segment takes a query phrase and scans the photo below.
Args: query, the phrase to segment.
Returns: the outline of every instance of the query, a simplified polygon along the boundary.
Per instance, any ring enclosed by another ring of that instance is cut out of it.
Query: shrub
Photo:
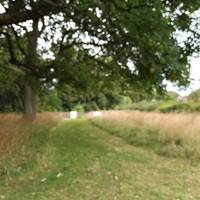
[[[148,112],[157,110],[158,106],[163,102],[159,101],[153,101],[149,102],[145,101],[142,101],[142,102],[134,104],[131,106],[131,109],[143,111],[147,111]]]
[[[158,108],[159,111],[163,113],[172,112],[189,112],[194,110],[192,103],[184,102],[172,102],[170,103],[166,103],[162,105]]]
[[[84,112],[85,110],[83,105],[79,103],[77,104],[73,107],[73,110],[76,110],[78,112]]]
[[[39,111],[61,111],[63,110],[61,98],[59,96],[56,90],[51,90],[49,91],[44,91],[41,95],[39,99],[38,98]]]
[[[163,113],[172,112],[178,111],[177,110],[177,108],[176,103],[167,103],[160,105],[158,108],[159,111]]]
[[[200,112],[200,103],[194,104],[194,108],[193,106],[194,111]]]
[[[85,106],[85,110],[88,111],[95,110],[99,110],[99,108],[97,104],[95,104],[97,103],[93,101],[91,102],[86,104]]]

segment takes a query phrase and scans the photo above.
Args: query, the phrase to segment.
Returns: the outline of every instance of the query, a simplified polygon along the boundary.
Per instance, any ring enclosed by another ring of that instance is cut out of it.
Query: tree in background
[[[189,99],[190,99],[196,102],[200,102],[200,89],[198,89],[194,91],[189,95]]]
[[[127,0],[98,1],[90,0],[71,0],[67,1],[63,0],[31,0],[27,1],[23,0],[1,0],[0,3],[6,11],[0,15],[0,32],[1,36],[0,41],[2,49],[9,58],[9,62],[12,66],[16,66],[23,73],[18,84],[23,85],[24,91],[24,113],[27,118],[32,119],[36,118],[36,99],[39,88],[51,84],[53,79],[59,82],[68,82],[79,87],[81,83],[84,87],[85,81],[93,79],[97,76],[103,78],[116,81],[123,80],[124,84],[133,85],[148,91],[156,90],[161,91],[163,87],[163,80],[169,80],[184,85],[188,84],[189,71],[188,58],[193,52],[198,51],[198,33],[193,30],[192,21],[192,15],[199,7],[199,1],[181,1],[155,0],[151,1],[141,0],[137,1]],[[184,31],[188,33],[188,37],[180,44],[175,36],[176,31]],[[44,56],[47,52],[52,53],[51,60],[44,60]],[[43,41],[47,42],[45,46],[38,48],[38,41]],[[92,81],[97,86],[97,81]],[[80,70],[81,65],[84,69]],[[69,54],[71,50],[73,54]]]
[[[18,111],[18,112],[22,110],[23,106],[22,96],[21,91],[20,85],[16,84],[19,80],[19,74],[16,74],[19,72],[13,72],[13,69],[6,69],[2,66],[1,68],[0,66],[0,112],[5,111],[9,112]]]

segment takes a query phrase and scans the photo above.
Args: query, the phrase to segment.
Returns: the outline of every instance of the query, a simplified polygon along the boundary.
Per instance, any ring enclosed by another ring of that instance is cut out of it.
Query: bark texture
[[[31,10],[26,8],[18,9],[17,7],[7,11],[7,12],[0,14],[0,26],[10,25],[13,24],[17,24],[21,22],[24,22],[28,20],[35,20],[51,14],[56,14],[60,12],[65,10],[65,0],[42,0],[44,1],[35,2]],[[20,1],[25,4],[25,1],[19,0],[14,0],[19,2]]]
[[[37,81],[36,76],[35,78],[33,74],[31,74],[31,70],[28,72],[27,73],[25,79],[26,79],[25,83],[24,106],[24,117],[30,120],[35,120],[36,118],[36,111],[37,113],[36,105],[37,85]],[[32,31],[29,33],[28,38],[28,46],[26,62],[27,66],[29,66],[30,70],[34,68],[37,61],[37,42],[39,34],[38,21],[39,20],[34,20],[32,24]]]
[[[27,119],[32,121],[36,119],[36,91],[34,91],[34,89],[30,83],[31,82],[26,81],[24,91],[24,117]]]

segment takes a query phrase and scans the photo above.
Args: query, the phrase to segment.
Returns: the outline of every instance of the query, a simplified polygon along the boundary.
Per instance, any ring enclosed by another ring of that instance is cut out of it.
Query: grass
[[[196,200],[200,199],[199,185],[200,183],[200,174],[198,161],[194,165],[190,159],[180,157],[166,156],[157,153],[157,149],[164,145],[159,138],[159,132],[154,132],[155,128],[159,123],[159,117],[139,113],[130,112],[105,112],[102,119],[95,120],[87,119],[83,119],[59,122],[52,118],[51,114],[40,116],[37,122],[33,124],[28,124],[17,117],[12,118],[7,116],[10,120],[0,120],[5,127],[13,124],[18,127],[16,137],[21,137],[21,139],[16,141],[16,145],[9,147],[15,149],[8,154],[4,152],[6,158],[4,161],[4,172],[1,167],[0,178],[0,199],[19,200],[33,199],[36,200],[91,200],[95,199],[102,200],[134,200],[138,199],[143,200],[166,200],[171,199],[178,200]],[[149,132],[149,127],[140,134],[141,126],[146,125],[146,122],[154,126]],[[189,119],[185,116],[179,120],[185,119],[184,123]],[[170,133],[170,137],[174,138],[174,133]],[[132,133],[137,140],[133,141]],[[160,120],[163,121],[164,114]],[[184,125],[189,126],[189,122]],[[155,138],[149,143],[150,139]]]
[[[152,150],[156,153],[164,156],[175,157],[179,157],[189,159],[193,162],[199,162],[200,158],[200,127],[199,123],[200,119],[200,114],[185,114],[171,113],[167,114],[155,113],[146,113],[134,111],[125,111],[119,112],[108,112],[104,113],[104,117],[100,120],[96,121],[93,120],[93,124],[108,131],[109,132],[124,139],[129,143],[137,146]]]

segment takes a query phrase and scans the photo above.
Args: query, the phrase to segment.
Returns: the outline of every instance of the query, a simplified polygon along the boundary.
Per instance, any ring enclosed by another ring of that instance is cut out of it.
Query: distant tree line
[[[105,110],[114,109],[118,107],[126,105],[130,105],[134,102],[138,102],[140,100],[144,99],[144,95],[140,94],[130,93],[125,93],[119,90],[111,90],[107,88],[102,89],[101,92],[94,91],[86,92],[80,92],[68,85],[66,85],[59,89],[54,87],[50,88],[42,88],[39,93],[37,100],[37,108],[39,112],[46,111],[65,111],[76,110],[81,112],[95,110]],[[20,89],[14,88],[7,88],[7,90],[2,90],[0,87],[0,112],[19,112],[23,111],[23,99],[21,99]]]

